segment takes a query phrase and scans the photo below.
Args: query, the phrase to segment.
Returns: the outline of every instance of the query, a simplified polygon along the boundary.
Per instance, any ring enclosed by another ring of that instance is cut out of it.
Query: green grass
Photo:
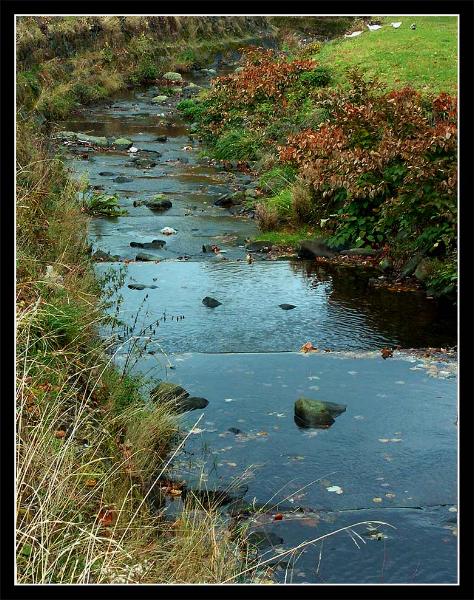
[[[267,241],[279,246],[287,246],[296,247],[301,241],[317,237],[321,234],[315,227],[303,226],[294,230],[286,230],[262,232],[254,239],[257,241]]]
[[[338,39],[323,45],[320,52],[315,58],[323,64],[333,67],[337,73],[336,80],[342,81],[344,69],[350,66],[358,66],[366,70],[369,75],[376,75],[389,87],[397,88],[409,85],[419,90],[436,93],[444,91],[451,93],[457,93],[457,71],[458,21],[457,17],[441,16],[389,16],[381,19],[384,28],[372,32],[367,29],[358,37]],[[397,30],[389,25],[393,22],[401,21],[402,25]],[[417,24],[416,30],[409,29],[412,22]]]

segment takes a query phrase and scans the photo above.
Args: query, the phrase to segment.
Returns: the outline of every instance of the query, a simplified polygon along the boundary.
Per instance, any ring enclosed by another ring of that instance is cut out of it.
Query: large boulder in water
[[[295,403],[295,417],[294,415],[295,422],[298,426],[308,428],[328,428],[335,422],[335,418],[347,409],[345,405],[300,397]]]
[[[302,241],[298,249],[298,258],[311,259],[321,257],[331,258],[335,256],[336,252],[329,247],[324,239],[316,239],[312,240],[308,240]]]
[[[214,308],[220,305],[221,305],[221,303],[215,299],[211,297],[207,297],[207,295],[202,301],[202,303],[206,306],[210,308]]]

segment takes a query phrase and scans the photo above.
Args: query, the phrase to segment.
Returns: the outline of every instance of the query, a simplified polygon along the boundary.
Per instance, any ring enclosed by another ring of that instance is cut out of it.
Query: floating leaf
[[[274,515],[274,520],[277,521],[283,520],[283,514],[279,513],[278,513]]]
[[[343,489],[339,486],[335,485],[326,488],[328,492],[334,492],[337,494],[341,494],[343,493]]]
[[[307,342],[301,347],[300,351],[304,353],[313,352],[317,352],[318,350],[311,342]]]
[[[377,503],[381,503],[382,502],[382,498],[378,497],[374,497],[373,500],[373,502]]]
[[[256,436],[267,436],[269,435],[268,432],[264,431],[257,432]]]

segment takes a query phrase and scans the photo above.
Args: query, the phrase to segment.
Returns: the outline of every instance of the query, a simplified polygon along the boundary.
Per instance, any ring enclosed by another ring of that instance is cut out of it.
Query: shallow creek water
[[[117,193],[128,215],[114,219],[93,218],[89,231],[93,248],[121,256],[122,262],[97,264],[97,273],[125,271],[119,317],[129,325],[128,335],[150,335],[146,351],[130,368],[155,380],[168,379],[184,386],[192,395],[208,398],[208,408],[183,415],[183,427],[194,430],[174,467],[176,476],[212,489],[245,485],[244,499],[268,505],[252,522],[253,528],[273,533],[272,545],[260,549],[263,559],[274,557],[274,575],[279,582],[318,583],[455,583],[457,575],[456,503],[457,435],[456,365],[396,353],[393,359],[382,360],[379,349],[398,344],[405,348],[455,344],[456,329],[431,301],[416,293],[394,293],[367,287],[368,276],[355,269],[341,269],[300,261],[270,261],[256,255],[254,264],[246,264],[245,240],[257,234],[255,222],[212,205],[217,197],[249,181],[242,173],[228,173],[199,159],[199,146],[188,138],[187,127],[169,106],[150,103],[156,91],[144,90],[118,95],[111,107],[89,107],[62,125],[65,130],[131,139],[139,149],[160,151],[153,169],[137,169],[126,152],[92,152],[89,161],[69,153],[68,162],[77,177],[87,174],[91,185],[103,185],[106,193]],[[347,408],[329,429],[303,429],[294,422],[294,401],[301,396],[345,404]],[[363,524],[355,528],[362,540],[344,531],[279,560],[284,550],[361,521],[385,521],[396,528],[380,526],[376,535]],[[130,242],[148,242],[159,237],[167,242],[162,250],[145,250],[161,262],[130,262],[141,250],[130,246]],[[171,209],[159,215],[132,203],[162,193],[174,203]],[[130,342],[119,338],[115,359],[120,367],[126,363]],[[223,259],[202,251],[202,244],[217,244],[223,251]],[[308,340],[325,352],[302,354],[297,350]],[[211,310],[201,303],[205,295],[217,298],[223,304]],[[165,237],[159,233],[164,226],[175,228],[177,234]],[[291,302],[296,308],[285,312],[278,305]],[[134,282],[149,286],[142,290],[128,288]],[[116,176],[127,176],[131,182],[115,183]],[[156,142],[157,135],[168,135],[167,143]],[[206,83],[205,77],[193,76],[193,82]],[[276,511],[282,512],[283,520],[274,521]]]

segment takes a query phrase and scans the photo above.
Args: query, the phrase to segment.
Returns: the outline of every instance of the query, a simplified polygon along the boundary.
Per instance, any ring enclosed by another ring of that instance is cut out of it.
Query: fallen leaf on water
[[[387,493],[384,495],[388,498],[395,498],[395,494],[393,493]]]
[[[448,509],[450,513],[451,512],[457,512],[457,507],[453,506]]]
[[[310,352],[314,351],[315,352],[319,350],[316,347],[315,348],[311,342],[307,342],[301,347],[300,351],[304,353]]]
[[[279,513],[277,513],[276,515],[275,513],[274,520],[277,521],[283,520],[283,514]]]
[[[384,360],[388,358],[393,356],[393,350],[388,348],[382,348],[381,351],[381,355]]]
[[[267,436],[269,435],[268,432],[264,431],[257,432],[256,436]]]
[[[199,434],[205,431],[205,429],[195,428],[193,428],[190,432],[190,434]]]
[[[182,494],[182,490],[180,489],[173,488],[169,490],[169,493],[173,496],[181,496]]]
[[[338,494],[342,494],[343,493],[343,489],[339,486],[335,485],[326,488],[328,492],[334,492]]]
[[[379,438],[378,441],[382,443],[388,443],[390,440],[386,438]]]
[[[378,497],[374,497],[373,500],[373,502],[377,503],[381,503],[382,502],[382,498]]]

